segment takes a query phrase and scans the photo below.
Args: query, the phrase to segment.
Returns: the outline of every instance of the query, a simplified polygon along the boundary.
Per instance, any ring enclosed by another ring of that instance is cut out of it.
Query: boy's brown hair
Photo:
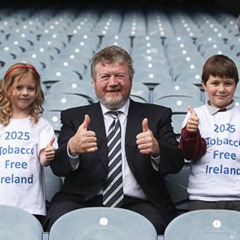
[[[227,56],[218,54],[220,55],[214,55],[209,58],[205,63],[203,67],[202,74],[202,81],[203,81],[205,85],[211,75],[215,77],[218,76],[222,78],[224,77],[234,79],[237,86],[238,80],[239,82],[238,70],[234,61]]]

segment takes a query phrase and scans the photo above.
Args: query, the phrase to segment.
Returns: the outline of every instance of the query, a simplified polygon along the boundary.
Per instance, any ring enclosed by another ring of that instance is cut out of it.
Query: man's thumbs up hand
[[[89,152],[93,152],[97,151],[97,140],[95,132],[88,129],[90,122],[90,117],[86,113],[84,121],[79,127],[77,131],[74,136],[70,139],[69,147],[70,153],[74,155],[77,154]]]
[[[153,135],[152,131],[149,129],[148,120],[147,118],[144,118],[142,122],[142,132],[137,135],[136,138],[136,142],[138,146],[138,148],[142,154],[153,155],[151,156],[156,156],[156,157],[160,155],[160,150],[159,145],[157,141]]]

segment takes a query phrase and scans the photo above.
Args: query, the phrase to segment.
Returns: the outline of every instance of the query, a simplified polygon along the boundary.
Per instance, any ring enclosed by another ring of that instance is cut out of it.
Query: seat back
[[[134,100],[138,102],[149,103],[150,101],[150,95],[149,88],[144,84],[140,82],[134,82],[132,86],[131,95],[130,97]]]
[[[50,231],[49,236],[49,240],[94,240],[98,240],[102,239],[107,240],[131,240],[135,239],[140,240],[157,240],[157,234],[155,229],[153,225],[146,218],[139,214],[132,211],[119,208],[95,207],[85,208],[72,211],[60,217],[53,225]]]
[[[171,83],[166,83],[160,84],[154,88],[153,94],[153,98],[154,102],[158,101],[160,99],[167,97],[175,96],[179,96],[193,98],[197,98],[200,100],[201,100],[201,96],[202,94],[200,88],[199,88],[193,84],[182,82],[169,82]],[[191,101],[191,99],[188,100]]]
[[[176,114],[183,114],[188,112],[188,106],[190,105],[193,107],[198,107],[203,105],[204,103],[197,98],[192,97],[192,98],[181,96],[170,96],[158,100],[154,102],[155,104],[165,106],[171,108],[173,113]]]
[[[56,94],[51,94],[46,96],[46,100],[44,104],[44,110],[49,111],[61,111],[70,108],[77,107],[85,105],[89,105],[89,103],[87,99],[82,96],[72,94],[54,93]]]
[[[0,205],[0,239],[5,240],[17,240],[21,239],[28,240],[42,240],[42,236],[43,232],[42,226],[38,220],[31,214],[26,211],[16,207],[3,205]]]
[[[60,132],[62,124],[61,121],[60,117],[61,115],[61,110],[56,111],[52,110],[46,110],[45,112],[44,110],[42,117],[49,121],[53,127],[54,130],[56,135],[58,136]]]
[[[53,84],[50,89],[50,94],[62,93],[67,94],[72,94],[82,96],[86,98],[89,102],[89,103],[93,103],[97,101],[97,99],[94,88],[93,84],[89,81],[81,80],[77,80],[73,81],[69,80],[70,81],[60,81],[56,83]]]
[[[56,193],[61,190],[63,183],[63,181],[61,177],[54,175],[50,167],[49,166],[44,168],[44,172],[46,185],[46,197],[47,205],[48,205],[55,194]]]
[[[165,179],[166,186],[171,196],[173,202],[179,214],[184,213],[188,211],[189,197],[188,193],[187,192],[188,181],[190,170],[190,164],[186,163],[179,173],[175,174],[170,174],[166,175],[164,181]]]
[[[204,210],[197,210],[185,213],[180,215],[170,222],[165,231],[164,236],[164,240],[200,240],[206,239],[207,240],[225,240],[232,239],[236,240],[240,239],[240,212],[231,210],[209,209]]]

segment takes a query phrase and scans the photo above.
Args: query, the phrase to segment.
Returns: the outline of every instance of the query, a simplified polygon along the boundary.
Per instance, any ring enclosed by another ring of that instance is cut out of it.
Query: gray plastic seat
[[[62,184],[63,186],[63,181],[61,177],[54,175],[50,167],[46,167],[45,166],[44,171],[46,186],[46,198],[47,204],[50,203],[51,200],[55,194],[56,193],[61,190]]]
[[[17,240],[21,239],[28,240],[42,240],[42,236],[43,232],[42,226],[38,220],[33,215],[26,211],[16,207],[3,205],[0,205],[0,239],[3,240]]]
[[[173,202],[179,214],[184,213],[188,211],[189,197],[187,190],[189,176],[190,170],[190,165],[191,164],[187,163],[185,165],[179,173],[175,174],[169,174],[165,176],[165,183],[168,190],[171,196]]]
[[[164,240],[204,240],[202,239],[211,240],[235,240],[239,239],[240,233],[239,223],[240,221],[240,212],[232,210],[208,209],[204,210],[197,210],[185,213],[180,215],[170,222],[165,231],[164,236]]]
[[[44,109],[47,111],[61,111],[69,108],[76,107],[84,105],[88,105],[89,103],[87,99],[81,96],[76,95],[72,94],[68,94],[54,93],[56,94],[51,94],[46,96],[46,100],[44,104]]]
[[[156,101],[163,98],[173,96],[181,96],[193,98],[198,98],[200,101],[202,94],[200,88],[193,84],[181,82],[171,82],[169,83],[161,84],[155,87],[153,91],[153,97],[154,101]]]
[[[158,238],[156,231],[154,227],[148,219],[139,214],[129,210],[118,208],[96,207],[89,208],[85,208],[72,211],[60,217],[53,225],[49,233],[49,240],[95,240],[99,240],[101,239],[108,240],[157,240]]]
[[[183,121],[185,117],[185,114],[173,114],[172,117],[172,123],[173,129],[175,134],[180,137],[182,126]]]
[[[89,103],[93,103],[97,101],[96,95],[95,92],[94,87],[90,80],[89,81],[81,80],[77,80],[73,81],[69,80],[70,81],[60,81],[56,83],[53,84],[50,89],[50,94],[60,93],[71,94],[82,96],[86,98],[89,102]]]
[[[43,118],[44,118],[50,122],[56,134],[58,135],[60,132],[62,124],[60,118],[61,111],[57,111],[48,110],[44,111],[43,116],[42,114]]]
[[[198,98],[193,98],[181,96],[170,96],[165,98],[164,98],[154,101],[154,103],[160,105],[165,106],[171,108],[173,113],[176,114],[180,114],[187,113],[188,111],[188,106],[190,105],[194,107],[198,107],[203,105],[204,103]]]
[[[131,93],[130,97],[134,100],[138,102],[149,103],[150,101],[150,92],[148,87],[144,84],[140,82],[133,82]]]

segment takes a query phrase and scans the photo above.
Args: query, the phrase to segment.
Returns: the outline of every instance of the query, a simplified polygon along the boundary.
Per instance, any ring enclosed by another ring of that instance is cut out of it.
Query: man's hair
[[[205,63],[203,67],[202,75],[202,79],[205,84],[208,80],[210,76],[211,75],[215,77],[217,76],[222,77],[230,78],[235,80],[237,86],[238,80],[239,82],[238,71],[236,65],[233,60],[228,57],[224,55],[219,55],[221,54],[217,55],[214,55],[209,58]]]
[[[131,81],[132,80],[134,75],[133,62],[131,57],[128,53],[127,51],[126,51],[122,48],[118,46],[113,45],[108,47],[107,47],[98,52],[92,59],[91,68],[91,75],[92,79],[95,79],[95,75],[96,73],[95,69],[97,64],[100,63],[104,65],[105,64],[119,63],[120,64],[127,64],[129,73],[129,77]]]

